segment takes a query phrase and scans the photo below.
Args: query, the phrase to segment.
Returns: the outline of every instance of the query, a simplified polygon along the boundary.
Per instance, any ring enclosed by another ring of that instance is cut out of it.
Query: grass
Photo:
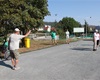
[[[19,51],[21,53],[32,51],[46,48],[51,47],[56,45],[52,45],[52,44],[51,40],[31,40],[31,43],[30,48],[27,48],[23,47],[25,48],[20,48]],[[61,40],[57,40],[57,45],[64,44],[66,44],[66,40],[64,39],[59,39]],[[78,40],[77,38],[70,38],[70,42],[74,42]]]

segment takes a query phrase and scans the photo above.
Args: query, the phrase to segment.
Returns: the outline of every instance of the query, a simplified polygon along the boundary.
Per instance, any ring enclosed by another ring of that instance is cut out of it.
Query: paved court
[[[96,51],[92,51],[93,46],[93,42],[91,41],[80,41],[76,42],[72,42],[74,43],[60,45],[49,48],[44,49],[36,51],[34,51],[23,54],[20,55],[20,61],[19,66],[22,68],[19,70],[12,70],[11,67],[11,62],[9,61],[1,61],[0,59],[0,80],[100,80],[100,48]]]

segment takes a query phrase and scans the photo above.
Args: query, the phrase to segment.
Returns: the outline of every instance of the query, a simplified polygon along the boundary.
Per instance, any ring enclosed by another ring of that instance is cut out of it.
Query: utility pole
[[[87,37],[88,26],[86,25],[88,25],[86,20],[85,19],[85,23],[86,31],[86,39]],[[88,18],[93,18],[91,17],[90,17]]]
[[[84,20],[85,22],[85,26],[86,34],[85,32],[86,35],[86,39],[87,37],[87,24],[86,20]]]
[[[86,25],[86,39],[87,37],[87,23]]]
[[[57,21],[56,20],[57,14],[55,14],[55,26],[56,28]]]

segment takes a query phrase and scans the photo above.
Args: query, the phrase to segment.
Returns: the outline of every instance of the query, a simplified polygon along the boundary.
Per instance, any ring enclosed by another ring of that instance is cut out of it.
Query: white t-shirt
[[[99,40],[100,38],[100,37],[99,33],[94,33],[95,40]]]
[[[69,31],[67,31],[66,34],[66,38],[69,38]]]
[[[20,39],[21,39],[26,36],[23,35],[11,34],[9,38],[10,40],[10,50],[12,50],[19,49],[19,45]]]

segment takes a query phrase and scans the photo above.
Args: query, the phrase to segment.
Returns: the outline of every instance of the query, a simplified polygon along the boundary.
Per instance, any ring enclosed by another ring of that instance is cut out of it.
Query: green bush
[[[57,29],[57,34],[58,34],[60,39],[65,39],[65,35],[66,36],[64,31],[61,29]]]

